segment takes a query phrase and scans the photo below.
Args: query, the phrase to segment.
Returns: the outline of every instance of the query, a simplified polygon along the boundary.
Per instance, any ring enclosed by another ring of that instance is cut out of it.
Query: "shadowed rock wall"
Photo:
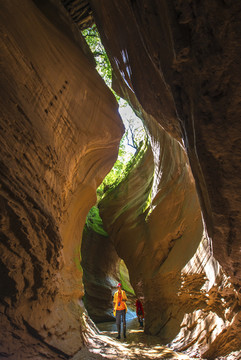
[[[81,265],[83,269],[83,280],[85,291],[85,305],[89,315],[94,322],[114,321],[113,314],[113,299],[112,294],[119,280],[119,267],[120,259],[116,252],[114,245],[107,236],[99,234],[92,229],[85,228],[83,234],[81,250],[81,256],[82,258]]]
[[[117,250],[119,256],[124,259],[129,271],[131,281],[137,295],[144,298],[145,314],[145,332],[155,335],[160,335],[162,341],[167,342],[178,332],[181,319],[185,312],[185,302],[181,306],[176,297],[181,285],[181,270],[194,254],[202,237],[202,226],[201,215],[194,182],[187,162],[187,158],[184,151],[176,140],[172,138],[153,121],[146,118],[151,134],[151,143],[143,157],[124,181],[113,191],[106,195],[104,199],[99,203],[100,213],[107,231]],[[147,200],[151,192],[151,200]]]
[[[1,26],[1,131],[0,135],[1,149],[1,189],[1,241],[0,248],[1,256],[0,315],[1,319],[0,354],[11,359],[22,358],[67,358],[83,345],[80,316],[84,309],[79,302],[83,295],[82,272],[80,265],[80,246],[81,234],[87,213],[96,200],[96,189],[111,168],[117,156],[119,142],[123,131],[123,126],[117,113],[117,104],[114,98],[79,45],[82,41],[72,35],[72,26],[68,18],[52,4],[43,12],[30,0],[2,2],[0,6]]]
[[[137,293],[139,292],[137,274],[140,268],[140,262],[146,263],[139,277],[150,281],[143,281],[140,292],[145,295],[146,317],[146,331],[160,334],[164,340],[169,341],[178,329],[185,313],[183,327],[186,331],[181,341],[184,349],[196,342],[202,354],[210,359],[241,348],[239,320],[240,298],[239,292],[241,264],[239,260],[240,248],[239,234],[240,224],[239,188],[240,154],[240,71],[239,65],[240,51],[240,3],[235,2],[161,1],[99,1],[91,0],[95,18],[114,71],[114,88],[129,101],[139,114],[143,117],[152,138],[153,154],[160,148],[163,158],[155,163],[161,169],[156,186],[158,202],[153,199],[154,210],[141,229],[138,214],[133,210],[131,217],[137,217],[133,227],[138,230],[132,233],[128,221],[128,212],[121,212],[130,201],[122,199],[119,190],[117,201],[114,195],[101,205],[103,217],[112,215],[113,224],[105,219],[105,224],[113,227],[112,233],[119,255],[124,258],[130,271],[132,283]],[[212,242],[205,236],[201,244],[208,242],[209,246],[204,246],[201,255],[197,251],[192,261],[199,263],[198,267],[190,267],[187,277],[185,262],[191,254],[189,246],[195,247],[202,238],[201,221],[199,230],[188,234],[189,245],[178,248],[172,240],[175,227],[175,214],[182,209],[182,215],[176,220],[180,229],[187,220],[187,225],[180,238],[185,238],[184,232],[193,229],[194,224],[189,219],[196,219],[191,204],[191,176],[184,177],[182,171],[176,173],[184,190],[183,196],[176,196],[175,181],[170,183],[180,158],[176,154],[177,145],[167,145],[167,139],[163,140],[161,126],[184,146],[188,155],[187,168],[189,162],[195,179],[206,227]],[[137,268],[136,252],[140,243],[149,250],[140,255]],[[156,251],[166,243],[166,258]],[[129,187],[132,197],[138,197],[136,188],[129,183]],[[163,230],[168,222],[170,235],[168,242]],[[195,309],[205,309],[197,315],[190,316]],[[187,287],[189,300],[182,293]],[[160,302],[154,305],[156,292]],[[225,333],[229,333],[229,341],[224,341]],[[189,339],[188,329],[195,329]],[[218,260],[226,274],[219,270]],[[112,212],[107,211],[113,200]],[[170,160],[162,166],[165,157]],[[179,204],[172,199],[182,199]],[[197,331],[197,324],[202,324]],[[232,289],[226,293],[225,288]],[[217,298],[223,301],[222,306]],[[172,158],[174,165],[170,165]]]
[[[119,82],[124,81],[127,87],[135,93],[140,103],[147,113],[152,115],[169,133],[180,141],[183,137],[196,183],[208,232],[213,238],[213,247],[214,255],[221,263],[226,272],[238,288],[241,280],[240,245],[239,237],[240,229],[240,198],[239,194],[240,182],[239,176],[241,163],[240,118],[240,34],[241,3],[229,1],[154,1],[143,0],[139,1],[91,1],[95,16],[103,40]]]
[[[104,221],[118,253],[125,261],[129,269],[131,280],[137,294],[143,296],[146,313],[146,331],[160,336],[163,341],[173,340],[173,346],[182,350],[189,348],[196,355],[199,348],[203,356],[210,359],[240,349],[240,295],[237,291],[241,278],[240,247],[240,120],[240,2],[225,1],[166,1],[92,0],[91,5],[114,70],[115,88],[127,98],[145,122],[151,145],[126,182],[116,189],[116,198],[109,194],[100,205]],[[0,306],[1,326],[1,356],[31,358],[47,357],[55,359],[67,358],[82,346],[84,325],[80,319],[83,308],[79,301],[84,293],[80,263],[80,239],[86,215],[96,200],[95,190],[115,161],[118,145],[123,129],[116,112],[116,102],[93,68],[93,62],[86,47],[58,1],[20,1],[12,0],[1,4],[1,52],[2,56],[1,125],[1,264]],[[203,235],[200,209],[194,186],[197,187],[205,223],[212,241]],[[148,197],[152,188],[151,203]]]

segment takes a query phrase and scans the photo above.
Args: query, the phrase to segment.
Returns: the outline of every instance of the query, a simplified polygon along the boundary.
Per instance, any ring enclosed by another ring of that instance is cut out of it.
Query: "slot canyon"
[[[0,202],[1,206],[0,227],[0,319],[0,359],[21,359],[100,359],[241,359],[241,230],[241,2],[233,0],[7,0],[0,3],[1,39]],[[115,97],[96,70],[95,59],[81,32],[95,24],[112,67],[112,87],[118,96],[126,100],[143,123],[148,137],[139,149],[129,172],[117,186],[108,190],[98,204],[96,191],[114,165],[118,155],[120,142],[125,130]],[[135,296],[142,299],[145,311],[144,336],[155,339],[164,348],[151,347],[145,352],[139,343],[126,348],[123,342],[104,336],[98,329],[98,322],[113,322],[112,297],[120,278],[120,265],[124,261]],[[97,204],[103,233],[85,226],[88,213]]]

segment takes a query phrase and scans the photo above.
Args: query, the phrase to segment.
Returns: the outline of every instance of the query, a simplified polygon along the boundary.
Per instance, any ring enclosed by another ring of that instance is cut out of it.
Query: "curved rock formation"
[[[81,250],[81,255],[82,259],[81,264],[83,268],[83,281],[85,292],[85,306],[91,319],[96,322],[113,321],[113,301],[112,297],[113,289],[115,288],[119,278],[119,271],[118,271],[120,259],[116,252],[114,245],[109,239],[108,236],[101,235],[90,228],[85,228],[83,234]]]
[[[240,340],[240,311],[241,297],[222,270],[222,268],[212,255],[210,241],[204,237],[201,242],[196,253],[190,261],[182,270],[182,278],[180,291],[177,295],[181,301],[184,303],[187,310],[180,327],[180,331],[176,338],[172,341],[171,346],[181,351],[188,350],[188,354],[192,356],[201,356],[206,359],[215,359],[229,354],[231,350],[239,350],[241,345]],[[230,356],[230,359],[234,359],[239,356],[237,351],[236,355]]]
[[[183,315],[181,309],[185,312],[185,306],[177,301],[176,297],[181,283],[181,271],[194,254],[202,237],[202,226],[201,215],[193,178],[187,163],[187,158],[184,151],[177,141],[173,139],[149,118],[149,126],[152,136],[152,147],[155,151],[154,155],[150,147],[140,161],[125,180],[99,203],[100,213],[108,233],[115,245],[119,256],[123,258],[129,270],[131,282],[138,295],[144,297],[145,315],[145,331],[154,335],[159,334],[164,342],[168,342],[177,332]],[[148,207],[145,205],[149,197],[151,191],[151,201]]]
[[[115,321],[113,314],[113,295],[116,290],[117,283],[121,281],[123,289],[126,291],[128,299],[128,309],[135,307],[135,298],[134,292],[129,280],[129,273],[124,262],[120,258],[117,254],[114,244],[109,238],[108,234],[104,235],[97,232],[91,227],[86,226],[83,233],[81,251],[81,265],[83,269],[83,281],[85,293],[84,296],[84,304],[90,318],[96,323],[100,323],[110,321]]]
[[[240,250],[240,163],[241,152],[240,129],[240,26],[241,2],[226,0],[220,1],[96,0],[63,1],[80,27],[92,22],[92,10],[113,67],[115,89],[129,101],[146,124],[150,145],[125,181],[105,197],[99,206],[111,242],[106,245],[106,252],[125,259],[136,294],[144,298],[147,333],[154,334],[177,349],[210,359],[240,350],[240,295],[241,273]],[[11,358],[68,358],[83,346],[86,325],[82,301],[84,291],[80,261],[81,236],[87,213],[96,200],[96,189],[114,164],[123,128],[118,114],[116,101],[94,69],[94,62],[84,41],[59,1],[11,0],[0,4],[2,72],[0,140],[1,144],[1,217],[0,356]],[[95,273],[99,266],[89,252],[86,260],[90,270]],[[110,290],[106,284],[106,274],[99,274],[95,281],[101,281],[110,299]],[[103,272],[112,272],[110,257]],[[103,239],[98,239],[92,251],[96,253]],[[209,236],[203,230],[201,210]]]
[[[87,213],[96,200],[96,188],[111,168],[117,156],[119,142],[124,129],[117,112],[117,104],[113,96],[97,73],[72,34],[69,20],[53,5],[41,10],[30,0],[1,2],[1,23],[2,29],[1,52],[2,56],[1,121],[1,288],[0,296],[1,326],[1,355],[12,359],[29,357],[34,358],[48,357],[54,359],[67,357],[77,351],[83,345],[80,317],[83,308],[78,304],[83,295],[82,272],[80,265],[80,253],[81,234]]]
[[[239,180],[241,147],[240,134],[240,70],[239,66],[240,52],[240,31],[238,31],[240,23],[241,3],[226,1],[199,2],[194,0],[190,1],[135,1],[123,0],[120,5],[118,0],[104,2],[91,0],[103,42],[108,52],[119,81],[121,77],[129,88],[135,93],[143,108],[173,136],[178,139],[183,138],[196,183],[208,232],[212,236],[214,254],[234,283],[239,287],[241,272],[239,236],[240,230]]]
[[[198,191],[206,227],[212,239],[210,248],[202,255],[203,260],[212,257],[212,252],[233,284],[232,297],[236,310],[232,312],[233,306],[225,300],[227,307],[222,307],[222,320],[229,326],[226,313],[231,312],[232,324],[229,328],[229,345],[218,346],[223,340],[225,330],[219,327],[220,336],[216,339],[209,334],[200,341],[202,351],[210,358],[240,349],[240,331],[237,325],[239,321],[239,295],[241,266],[239,259],[240,248],[239,241],[240,207],[238,203],[240,179],[236,172],[240,166],[240,132],[239,119],[240,107],[237,103],[240,91],[240,72],[238,68],[240,34],[237,30],[241,11],[240,4],[227,1],[206,3],[191,2],[149,1],[107,1],[104,7],[101,1],[92,0],[91,2],[103,42],[111,60],[115,75],[114,84],[117,91],[130,101],[138,113],[143,114],[142,107],[154,123],[158,123],[173,137],[185,146]],[[175,323],[178,324],[178,317],[183,318],[182,308],[179,313],[171,311],[160,318],[147,319],[147,330],[153,333],[158,332],[166,339],[171,339],[175,331]],[[172,309],[172,305],[180,306],[172,292],[178,294],[182,281],[176,274],[172,282],[168,277],[161,278],[150,277],[156,284],[160,284],[160,295],[164,301],[164,308]],[[162,177],[169,177],[172,172],[166,165],[163,169]],[[220,283],[220,276],[212,276],[217,290]],[[129,243],[121,252],[123,258],[129,251]],[[170,206],[163,201],[159,208],[168,210]],[[214,262],[209,271],[215,275],[217,266]],[[131,276],[136,292],[138,282],[132,274]],[[204,272],[205,265],[201,263],[199,269],[193,272]],[[198,287],[201,289],[205,282],[201,275]],[[199,342],[203,328],[193,340]],[[194,238],[197,242],[191,243],[194,247],[201,238],[199,231],[199,236]],[[169,269],[178,266],[176,257]],[[147,267],[150,272],[154,262],[149,261]],[[169,296],[165,285],[166,281],[169,281]],[[162,257],[158,261],[162,273]],[[158,215],[152,225],[157,227]],[[186,195],[180,207],[185,207]],[[204,344],[211,349],[205,353]],[[193,303],[190,310],[199,305]],[[225,298],[222,291],[218,296]],[[175,188],[171,187],[174,198]],[[122,203],[116,208],[124,208]],[[174,227],[170,223],[169,232]],[[150,247],[148,239],[146,247]],[[145,288],[152,287],[148,283]],[[209,322],[206,315],[206,320],[202,323]],[[132,262],[136,256],[131,256]],[[167,257],[166,263],[171,263]],[[182,222],[179,218],[179,227]]]

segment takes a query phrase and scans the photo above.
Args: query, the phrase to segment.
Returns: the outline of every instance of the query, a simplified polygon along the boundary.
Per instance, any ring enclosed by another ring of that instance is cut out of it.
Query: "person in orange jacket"
[[[141,301],[138,298],[136,301],[136,312],[138,319],[138,321],[141,327],[143,327],[144,311]]]
[[[121,322],[123,322],[123,335],[125,339],[126,337],[126,317],[127,307],[126,303],[127,299],[126,294],[124,290],[122,290],[122,286],[119,282],[117,286],[118,290],[117,290],[114,295],[113,304],[114,308],[113,311],[115,318],[116,316],[116,321],[118,333],[117,339],[120,339],[121,329]]]

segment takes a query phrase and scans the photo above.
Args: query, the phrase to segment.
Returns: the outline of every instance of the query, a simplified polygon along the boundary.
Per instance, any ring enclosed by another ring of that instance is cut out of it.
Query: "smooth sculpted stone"
[[[105,270],[111,274],[111,257],[115,252],[126,262],[136,294],[142,297],[145,309],[145,333],[157,336],[164,343],[170,342],[173,348],[209,359],[229,356],[240,356],[240,301],[241,271],[239,235],[241,231],[240,197],[241,173],[240,30],[241,1],[100,0],[68,2],[63,0],[80,27],[92,20],[92,10],[113,69],[113,87],[128,100],[145,124],[149,141],[125,180],[98,205],[112,246],[105,242],[105,254],[109,254]],[[117,155],[119,142],[124,130],[118,114],[116,101],[94,69],[94,61],[81,36],[59,1],[13,0],[1,3],[1,59],[0,185],[0,254],[0,319],[0,357],[12,359],[61,359],[70,357],[95,335],[96,331],[85,314],[81,300],[84,294],[80,250],[82,232],[88,210],[96,203],[96,189],[113,165]],[[106,288],[106,274],[100,274],[94,281],[103,280],[98,296],[105,287],[104,296],[109,296],[111,290]],[[96,263],[89,253],[86,268],[95,273],[102,262]],[[103,239],[97,239],[90,250],[95,254]]]
[[[123,133],[123,126],[118,114],[116,101],[81,48],[73,35],[69,20],[57,8],[53,11],[54,2],[42,12],[32,1],[25,0],[21,1],[0,2],[1,28],[1,78],[0,171],[1,237],[0,250],[1,255],[0,310],[1,323],[0,336],[0,356],[12,359],[40,358],[59,359],[67,358],[83,346],[82,332],[85,327],[80,317],[84,309],[80,302],[84,292],[82,281],[82,271],[80,265],[80,248],[82,231],[87,213],[96,200],[96,189],[113,165],[117,157],[119,141]]]
[[[147,126],[151,135],[156,141],[152,141],[153,154],[160,148],[161,156],[166,155],[170,160],[166,162],[159,161],[160,172],[156,172],[160,178],[157,199],[153,199],[154,209],[139,236],[149,241],[140,240],[136,235],[138,231],[132,234],[125,230],[127,219],[118,220],[118,224],[123,221],[121,231],[128,244],[123,240],[120,247],[120,232],[117,236],[117,250],[134,271],[130,271],[133,285],[138,293],[135,267],[133,263],[136,253],[132,248],[139,248],[139,242],[143,242],[142,248],[148,248],[143,257],[144,278],[155,269],[141,292],[150,292],[146,302],[147,309],[160,316],[146,315],[146,330],[155,333],[160,332],[163,338],[170,339],[178,329],[180,321],[186,311],[195,311],[187,304],[177,310],[178,299],[174,293],[178,294],[182,283],[182,272],[177,273],[188,257],[202,238],[201,231],[194,232],[195,220],[201,224],[193,209],[195,195],[191,200],[195,185],[198,192],[203,217],[210,241],[210,248],[202,257],[204,262],[197,273],[204,271],[205,259],[212,255],[222,268],[227,280],[220,284],[218,274],[213,284],[216,288],[217,296],[223,298],[221,288],[232,288],[232,297],[236,303],[241,283],[240,243],[239,236],[241,230],[240,185],[241,158],[240,123],[241,106],[240,99],[240,24],[241,2],[219,1],[203,2],[193,1],[138,1],[122,0],[104,1],[91,0],[95,19],[114,71],[114,85],[116,90],[127,99],[141,116],[146,113],[156,125],[151,127],[148,120]],[[223,334],[216,338],[207,334],[202,339],[201,332],[192,341],[205,345],[201,350],[211,359],[217,355],[225,355],[232,351],[240,350],[239,304],[231,314],[232,322],[227,321],[225,306],[221,310],[224,325]],[[158,139],[158,132],[162,127],[169,135],[177,140],[188,156],[185,166],[181,167],[176,152],[178,147],[162,137]],[[183,175],[185,167],[193,172],[195,184],[189,195],[187,188],[191,179]],[[156,293],[160,293],[161,302],[155,306],[151,300]],[[185,236],[189,240],[176,251],[176,257],[172,256]],[[225,331],[231,338],[220,347]],[[167,244],[161,257],[158,243]],[[175,183],[175,172],[178,168],[179,190]],[[168,226],[170,237],[166,242],[165,230]],[[129,250],[131,238],[138,243]],[[157,229],[152,241],[152,235],[151,225]],[[207,323],[216,323],[206,314]],[[199,292],[205,283],[204,277],[202,286],[200,274]],[[182,209],[181,216],[176,216],[177,209]],[[148,256],[152,256],[154,250],[154,260],[148,260]],[[206,343],[211,348],[206,353]],[[211,273],[216,273],[214,264]],[[222,327],[217,326],[217,335]],[[105,203],[103,213],[108,210]],[[134,193],[134,187],[132,196],[142,196]],[[114,206],[119,207],[117,200]],[[120,208],[125,208],[121,202]]]
[[[187,158],[184,151],[176,140],[172,138],[150,118],[146,118],[150,133],[150,144],[140,160],[122,183],[118,187],[108,194],[104,198],[99,204],[100,211],[103,221],[111,240],[115,245],[119,256],[123,258],[128,268],[132,285],[138,296],[144,297],[145,317],[145,331],[150,334],[159,335],[163,342],[168,342],[178,333],[180,324],[185,313],[189,309],[185,307],[185,301],[180,303],[177,294],[180,288],[181,280],[181,271],[194,254],[202,237],[203,229],[199,204],[195,189],[195,185],[187,162]]]
[[[107,234],[105,235],[98,233],[92,229],[85,227],[83,234],[81,250],[81,256],[82,258],[81,265],[83,269],[83,281],[85,289],[84,303],[89,315],[94,322],[114,321],[113,312],[113,292],[116,291],[116,285],[119,281],[119,267],[120,259],[116,252],[114,245],[109,239]]]
[[[117,254],[115,246],[104,229],[102,220],[101,220],[97,206],[94,206],[89,212],[83,233],[81,249],[81,266],[83,270],[83,282],[85,290],[85,294],[83,299],[85,307],[91,319],[97,323],[104,323],[108,321],[115,321],[113,314],[113,296],[116,290],[117,285],[121,280],[122,288],[127,292],[127,302],[129,310],[133,310],[135,299],[134,292],[129,280],[129,274],[125,264]],[[126,317],[129,318],[129,312]]]
[[[241,131],[240,118],[241,110],[240,95],[241,73],[239,64],[241,35],[239,30],[240,26],[241,3],[234,1],[220,1],[199,2],[195,0],[190,1],[146,0],[137,1],[123,0],[120,5],[119,0],[91,0],[95,18],[104,44],[116,75],[118,86],[122,83],[135,94],[145,111],[149,114],[170,134],[184,144],[195,180],[208,233],[212,238],[214,255],[238,289],[241,283],[240,241],[241,223],[240,198],[241,146],[240,135]]]

